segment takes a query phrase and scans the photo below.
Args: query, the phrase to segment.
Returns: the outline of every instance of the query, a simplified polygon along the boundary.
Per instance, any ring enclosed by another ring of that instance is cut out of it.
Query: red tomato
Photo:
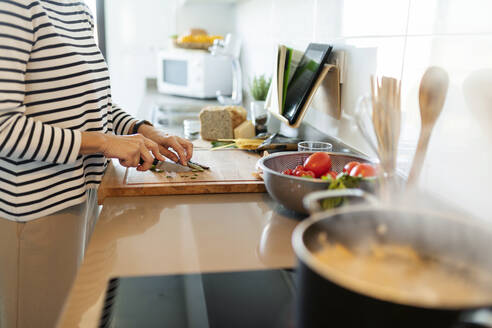
[[[343,171],[345,173],[350,174],[350,173],[354,167],[360,164],[360,162],[354,161],[348,163],[344,166]]]
[[[294,170],[305,170],[305,169],[303,165],[300,165],[296,166]]]
[[[364,163],[363,163],[356,166],[351,170],[350,175],[353,176],[360,177],[358,176],[367,177],[371,177],[376,176],[376,170],[372,165]]]
[[[296,176],[300,177],[307,172],[304,170],[294,170],[293,173],[294,176]]]
[[[300,172],[305,171],[305,169],[302,165],[298,165],[295,169],[292,170],[292,175],[299,176],[300,176],[299,173]]]
[[[314,172],[317,178],[321,177],[325,173],[330,171],[332,166],[330,155],[324,152],[316,152],[311,155],[305,160],[304,165],[305,170]]]
[[[290,169],[285,169],[287,170],[282,171],[282,174],[290,175],[294,174],[292,172],[294,171]]]

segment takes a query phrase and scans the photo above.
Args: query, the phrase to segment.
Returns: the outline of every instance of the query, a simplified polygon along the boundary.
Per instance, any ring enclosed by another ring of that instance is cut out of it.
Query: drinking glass
[[[315,141],[303,141],[298,143],[298,151],[324,151],[328,152],[332,150],[332,144],[327,142]]]

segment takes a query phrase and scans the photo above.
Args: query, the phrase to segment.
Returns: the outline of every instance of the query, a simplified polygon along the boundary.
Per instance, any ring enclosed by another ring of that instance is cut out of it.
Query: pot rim
[[[347,207],[343,207],[316,213],[299,223],[294,230],[292,236],[292,245],[297,258],[320,276],[336,284],[353,292],[388,302],[391,302],[403,305],[438,310],[461,310],[488,307],[492,305],[492,295],[488,302],[438,302],[426,301],[412,293],[396,293],[394,289],[390,288],[364,280],[358,279],[347,273],[333,268],[317,259],[313,254],[306,246],[303,241],[304,232],[314,224],[320,221],[333,219],[337,215],[366,211],[384,211],[382,212],[392,211],[430,215],[439,217],[483,229],[485,225],[478,224],[478,222],[472,222],[450,213],[446,212],[445,213],[427,209],[421,209],[402,206],[393,206],[388,204],[370,205],[363,204]],[[492,230],[489,226],[486,230],[490,231],[492,237]]]

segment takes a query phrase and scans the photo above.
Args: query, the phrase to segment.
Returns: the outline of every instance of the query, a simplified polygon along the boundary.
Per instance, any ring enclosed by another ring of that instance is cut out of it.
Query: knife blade
[[[156,165],[155,163],[155,168],[162,171],[173,172],[178,172],[176,173],[183,172],[187,172],[191,171],[191,168],[171,161],[157,161]]]

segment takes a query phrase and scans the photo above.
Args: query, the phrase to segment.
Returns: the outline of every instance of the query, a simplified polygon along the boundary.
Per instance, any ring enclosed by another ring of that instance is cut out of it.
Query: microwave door
[[[188,61],[184,60],[168,59],[162,59],[162,70],[163,68],[162,77],[162,82],[168,85],[187,87],[188,83]]]

